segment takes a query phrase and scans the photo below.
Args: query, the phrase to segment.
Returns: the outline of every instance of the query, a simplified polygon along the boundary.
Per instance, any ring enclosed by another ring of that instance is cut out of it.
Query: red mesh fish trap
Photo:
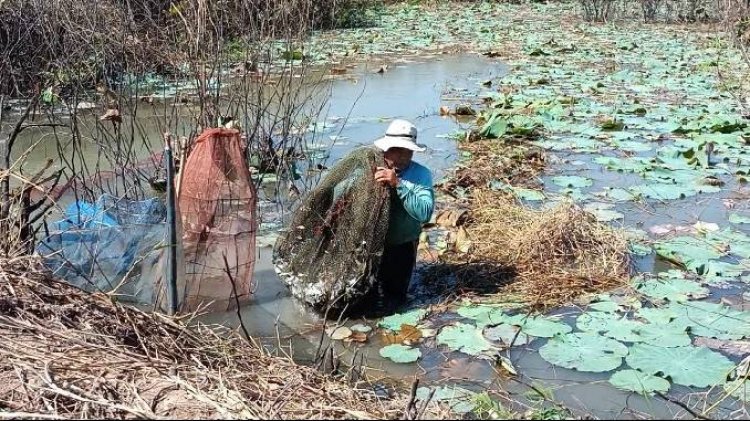
[[[237,130],[221,129],[206,129],[196,140],[188,157],[181,169],[181,180],[178,201],[183,233],[182,239],[185,264],[185,278],[179,283],[182,311],[195,310],[199,305],[208,310],[227,310],[238,302],[246,301],[250,298],[255,260],[256,214],[257,196],[244,154],[244,145]]]

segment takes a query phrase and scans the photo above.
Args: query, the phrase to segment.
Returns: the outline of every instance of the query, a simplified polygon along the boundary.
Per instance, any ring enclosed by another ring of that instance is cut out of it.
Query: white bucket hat
[[[405,120],[400,120],[396,119],[389,126],[384,137],[377,139],[374,143],[375,146],[384,151],[386,151],[392,148],[405,148],[417,152],[421,152],[425,150],[425,148],[420,146],[416,143],[417,135],[417,128],[411,123]]]

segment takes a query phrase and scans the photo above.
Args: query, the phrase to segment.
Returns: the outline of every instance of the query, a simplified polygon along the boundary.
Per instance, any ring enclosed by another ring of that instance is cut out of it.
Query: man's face
[[[399,171],[403,171],[408,167],[411,162],[414,153],[412,150],[404,148],[395,148],[391,148],[383,154],[387,165],[391,168]]]

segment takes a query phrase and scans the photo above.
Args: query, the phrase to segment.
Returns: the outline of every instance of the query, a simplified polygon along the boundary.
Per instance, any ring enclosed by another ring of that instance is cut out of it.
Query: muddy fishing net
[[[257,196],[244,155],[244,145],[237,130],[221,129],[208,129],[197,138],[189,155],[181,170],[181,180],[178,196],[178,205],[182,223],[182,245],[185,262],[185,277],[178,284],[182,311],[194,310],[200,306],[208,310],[224,310],[250,298],[255,257],[256,213]]]
[[[374,175],[377,166],[385,166],[382,152],[370,147],[363,147],[355,150],[332,167],[318,186],[308,194],[296,211],[289,225],[276,242],[273,255],[275,269],[294,296],[320,311],[328,310],[337,313],[358,302],[373,289],[384,247],[388,224],[390,205],[390,194],[387,187],[375,182]]]

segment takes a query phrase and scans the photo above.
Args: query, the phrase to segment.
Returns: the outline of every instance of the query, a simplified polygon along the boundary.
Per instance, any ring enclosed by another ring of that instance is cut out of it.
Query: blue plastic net
[[[159,263],[166,237],[166,208],[163,202],[157,198],[140,201],[121,199],[108,195],[103,195],[94,203],[79,201],[71,204],[65,211],[63,219],[52,224],[48,235],[38,242],[37,252],[44,257],[46,265],[59,276],[72,284],[89,291],[111,292],[116,289],[116,294],[134,301],[149,303],[153,300],[154,280],[143,276]]]

